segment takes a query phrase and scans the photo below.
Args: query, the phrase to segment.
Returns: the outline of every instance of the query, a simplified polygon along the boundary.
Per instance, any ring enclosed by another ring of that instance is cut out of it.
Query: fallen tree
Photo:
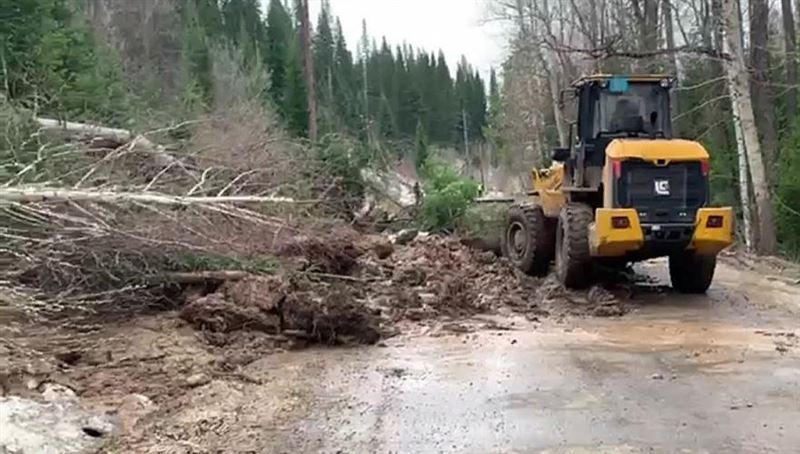
[[[64,140],[84,142],[88,144],[89,148],[96,149],[102,148],[113,149],[125,146],[134,151],[144,152],[152,155],[156,165],[163,168],[177,167],[188,173],[194,175],[182,162],[168,153],[165,147],[150,140],[144,135],[136,134],[128,130],[97,125],[57,120],[46,118],[36,118],[35,120],[43,134],[55,140]],[[182,125],[157,131],[161,132],[180,127]]]
[[[353,261],[318,246],[341,240],[335,232],[359,200],[362,181],[351,156],[355,145],[336,135],[313,147],[291,138],[259,106],[239,105],[207,113],[197,120],[144,133],[98,125],[36,117],[19,131],[21,153],[4,156],[0,162],[8,171],[0,187],[0,263],[7,264],[0,273],[0,282],[37,302],[21,304],[27,312],[42,316],[129,311],[152,305],[171,307],[181,298],[180,287],[201,287],[242,280],[245,276],[271,274],[286,269],[302,271],[303,279],[325,279],[360,284],[368,280],[350,276],[334,265]],[[290,251],[286,245],[298,244],[297,238],[317,240]],[[168,134],[180,129],[181,135]]]
[[[304,205],[320,203],[320,200],[297,200],[288,197],[270,196],[225,196],[211,197],[177,196],[156,193],[101,190],[81,190],[65,188],[56,188],[32,186],[24,187],[10,187],[0,188],[0,201],[21,203],[78,202],[93,202],[116,203],[135,202],[162,205],[184,206],[210,204],[259,204],[263,203]]]
[[[130,142],[136,137],[131,131],[97,125],[57,120],[46,118],[36,118],[35,121],[39,126],[41,131],[52,138],[78,140],[90,140],[98,138],[104,139],[119,146]],[[155,144],[151,143],[155,149]]]

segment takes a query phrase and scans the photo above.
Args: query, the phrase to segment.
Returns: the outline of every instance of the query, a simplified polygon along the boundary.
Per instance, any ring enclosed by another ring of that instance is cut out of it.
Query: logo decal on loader
[[[655,180],[655,191],[657,195],[662,196],[670,196],[671,194],[670,188],[670,184],[669,180]]]

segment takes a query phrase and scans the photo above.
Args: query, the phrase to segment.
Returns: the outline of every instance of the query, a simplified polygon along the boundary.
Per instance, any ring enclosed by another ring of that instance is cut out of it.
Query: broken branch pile
[[[328,202],[329,189],[339,183],[338,176],[326,171],[311,149],[285,138],[256,110],[243,107],[207,119],[144,134],[99,126],[39,119],[33,122],[40,127],[29,136],[37,148],[8,155],[0,183],[0,261],[5,264],[1,280],[39,302],[24,308],[39,315],[93,313],[108,305],[113,311],[133,301],[132,309],[156,303],[174,305],[174,273],[234,271],[261,274],[279,267],[277,255],[290,238],[303,232],[325,231],[334,219],[321,219],[311,214]],[[171,138],[164,133],[178,128],[186,138],[165,147],[149,137]]]

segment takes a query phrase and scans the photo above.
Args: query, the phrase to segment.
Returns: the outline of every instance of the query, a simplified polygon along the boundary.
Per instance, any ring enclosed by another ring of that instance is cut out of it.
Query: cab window
[[[657,134],[668,135],[669,115],[669,98],[667,90],[657,85],[631,83],[623,93],[613,93],[607,89],[598,90],[593,103],[593,126],[595,137],[604,136],[632,136]]]

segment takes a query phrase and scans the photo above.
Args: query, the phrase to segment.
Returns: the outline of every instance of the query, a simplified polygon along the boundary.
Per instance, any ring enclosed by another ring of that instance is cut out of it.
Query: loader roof
[[[667,74],[635,74],[631,75],[627,74],[595,74],[582,77],[573,82],[572,86],[576,88],[580,87],[588,83],[593,82],[605,81],[614,78],[624,78],[631,82],[659,82],[666,79],[670,80],[674,80],[674,76]]]

